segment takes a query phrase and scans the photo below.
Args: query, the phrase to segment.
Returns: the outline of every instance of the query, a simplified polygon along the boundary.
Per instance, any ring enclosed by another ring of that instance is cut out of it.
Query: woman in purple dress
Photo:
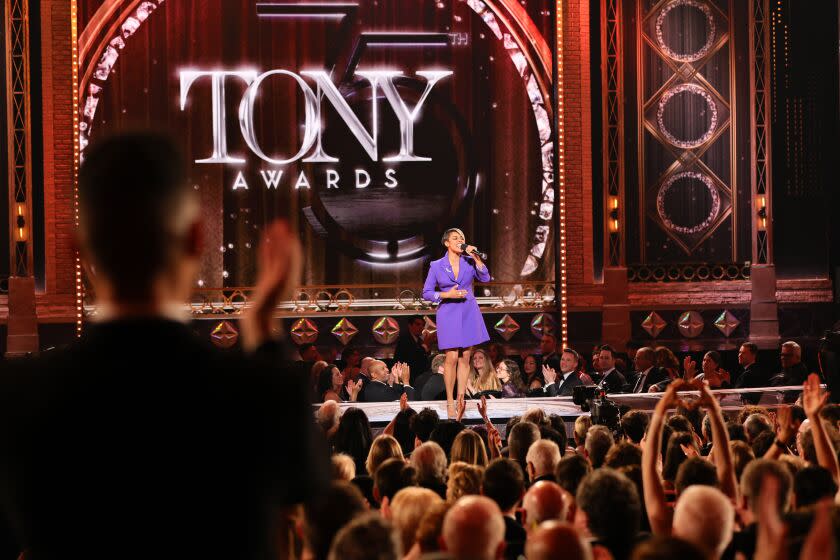
[[[465,394],[470,370],[470,359],[473,347],[490,339],[472,290],[474,278],[487,283],[490,279],[489,271],[472,246],[466,246],[463,232],[456,228],[450,228],[443,234],[442,241],[448,252],[439,260],[432,261],[423,289],[423,299],[440,304],[437,311],[437,335],[439,349],[445,352],[444,373],[448,416],[455,417],[455,400],[453,393],[457,376],[459,398]]]

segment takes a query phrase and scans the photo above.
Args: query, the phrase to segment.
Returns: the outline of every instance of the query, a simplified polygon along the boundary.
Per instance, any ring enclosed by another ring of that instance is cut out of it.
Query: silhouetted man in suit
[[[665,380],[668,376],[662,369],[654,365],[656,358],[654,350],[649,347],[642,347],[636,351],[634,359],[637,371],[630,384],[630,391],[633,393],[647,393],[651,385],[653,385]]]
[[[402,394],[406,393],[409,400],[414,400],[414,390],[409,383],[410,373],[408,368],[397,363],[391,373],[384,362],[376,360],[369,367],[371,380],[364,388],[361,401],[366,402],[387,402],[399,400]],[[389,379],[393,374],[398,379]]]
[[[286,508],[314,496],[326,479],[326,456],[317,454],[306,379],[283,368],[284,346],[272,338],[272,312],[280,300],[291,298],[300,271],[301,252],[298,240],[285,223],[270,227],[261,245],[259,278],[240,326],[245,354],[219,351],[194,335],[185,312],[200,262],[203,230],[198,196],[188,181],[185,164],[171,138],[154,133],[129,133],[89,146],[79,174],[79,248],[96,298],[97,316],[79,339],[64,350],[46,353],[39,358],[6,364],[0,378],[0,517],[13,528],[17,547],[27,551],[27,558],[276,558]]]
[[[739,347],[738,358],[739,363],[744,369],[735,382],[734,388],[738,389],[745,388],[756,388],[768,386],[769,382],[769,377],[766,372],[757,363],[757,357],[758,349],[757,345],[751,342],[745,342]]]
[[[602,370],[602,376],[598,386],[606,391],[606,393],[619,393],[623,392],[626,381],[624,377],[615,367],[615,353],[611,346],[607,345],[603,345],[600,349],[599,358],[599,363]]]
[[[396,344],[394,355],[395,362],[407,363],[410,367],[412,377],[411,381],[412,385],[422,373],[426,372],[429,367],[429,347],[430,339],[425,339],[423,335],[423,329],[425,325],[425,321],[422,316],[417,315],[409,317],[406,330],[401,333]]]

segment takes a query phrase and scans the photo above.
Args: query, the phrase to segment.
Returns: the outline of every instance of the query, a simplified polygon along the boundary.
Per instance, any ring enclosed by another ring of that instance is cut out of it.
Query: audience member
[[[808,507],[824,499],[834,499],[838,491],[838,485],[832,477],[830,472],[821,466],[809,465],[797,472],[794,477],[794,495],[797,509]]]
[[[0,534],[13,535],[30,558],[197,557],[260,558],[275,555],[274,512],[314,498],[327,484],[329,464],[320,447],[311,407],[309,368],[290,368],[292,349],[276,337],[274,313],[280,301],[292,299],[302,267],[302,250],[291,226],[278,221],[260,235],[255,287],[239,321],[241,351],[221,351],[197,336],[184,310],[194,288],[202,257],[203,209],[177,142],[161,133],[125,132],[88,145],[78,176],[78,226],[75,233],[88,294],[95,296],[96,320],[86,324],[83,336],[63,348],[33,358],[2,363],[0,381]],[[314,353],[304,358],[312,362],[321,359]]]
[[[362,356],[360,350],[352,346],[348,346],[343,349],[341,354],[344,365],[342,372],[345,382],[352,380],[356,381],[360,375],[361,369],[361,362]]]
[[[333,482],[328,487],[325,493],[317,500],[305,506],[304,513],[304,528],[303,532],[304,548],[313,560],[326,560],[336,533],[356,516],[367,510],[364,496],[354,485],[343,482]]]
[[[372,442],[365,465],[368,475],[373,477],[378,467],[385,461],[389,459],[396,458],[404,461],[404,457],[400,446],[396,439],[389,435],[382,434],[376,437]]]
[[[713,464],[707,460],[698,456],[690,456],[679,467],[676,474],[674,482],[676,496],[679,498],[685,489],[693,485],[703,485],[718,488],[719,484],[716,470]]]
[[[481,486],[485,467],[458,461],[450,463],[447,485],[446,502],[453,503],[463,496],[468,495],[477,495],[481,493]]]
[[[404,456],[408,456],[414,449],[416,442],[416,436],[411,427],[413,419],[418,414],[415,410],[409,407],[399,411],[393,420],[393,430],[391,435],[398,441]]]
[[[613,437],[609,429],[601,425],[595,425],[590,427],[585,440],[585,455],[594,469],[600,468],[603,464],[607,454],[614,442]]]
[[[523,525],[528,533],[533,532],[541,522],[552,520],[559,521],[570,521],[569,516],[572,504],[572,499],[571,495],[554,482],[546,481],[540,481],[531,486],[525,494],[522,500],[523,518]]]
[[[335,364],[329,364],[319,373],[317,389],[318,402],[324,402],[329,400],[341,402],[344,401],[355,401],[361,388],[361,382],[357,383],[352,381],[348,381],[347,386],[344,385],[344,378],[341,372]]]
[[[640,543],[634,550],[632,556],[632,560],[671,560],[675,559],[684,560],[708,560],[700,549],[685,540],[669,536],[653,536],[653,537]]]
[[[407,551],[413,548],[415,541],[417,527],[426,511],[430,508],[442,503],[443,499],[435,492],[426,488],[414,487],[409,487],[401,490],[396,494],[390,505],[390,518],[398,534],[402,549]]]
[[[557,339],[552,333],[544,333],[540,340],[540,346],[541,360],[543,365],[547,364],[551,359],[560,360],[560,356],[557,351]]]
[[[652,385],[664,381],[667,377],[667,373],[661,368],[656,365],[656,355],[654,350],[649,347],[642,347],[636,352],[634,361],[637,372],[630,382],[632,386],[631,393],[647,393]]]
[[[607,345],[603,345],[600,349],[599,356],[599,364],[601,368],[601,379],[597,386],[608,393],[622,393],[626,384],[625,377],[615,368],[616,359],[615,352],[611,346]]]
[[[769,377],[763,369],[757,364],[758,348],[756,344],[751,342],[745,342],[740,346],[738,354],[738,362],[744,369],[735,381],[734,388],[739,389],[754,388],[767,386],[769,382]]]
[[[581,482],[592,470],[591,464],[580,454],[565,456],[557,465],[556,474],[557,483],[565,490],[569,492],[572,496],[576,495],[579,486]]]
[[[540,362],[537,356],[533,354],[529,354],[524,357],[522,370],[524,378],[528,387],[529,391],[540,390],[545,384],[540,368]]]
[[[430,489],[437,493],[442,499],[446,499],[447,456],[441,447],[437,443],[430,441],[417,446],[411,456],[410,463],[417,473],[417,484],[422,487]]]
[[[540,439],[540,431],[536,424],[531,422],[523,421],[516,424],[511,430],[508,435],[508,457],[519,465],[524,476],[526,470],[526,463],[527,453],[532,444]]]
[[[473,351],[471,359],[471,366],[470,379],[468,387],[468,392],[476,393],[491,392],[498,393],[501,389],[494,366],[486,351],[480,348]]]
[[[333,400],[328,400],[321,404],[316,415],[317,421],[327,439],[331,439],[337,430],[341,416],[341,409],[337,402]]]
[[[417,528],[415,540],[415,549],[409,552],[410,558],[418,558],[425,555],[431,555],[442,551],[441,546],[443,540],[442,536],[444,519],[451,506],[450,502],[444,502],[430,507],[428,511],[424,514]]]
[[[556,443],[552,441],[544,439],[540,439],[530,446],[526,455],[526,472],[532,485],[541,481],[547,481],[556,482],[556,478],[555,471],[561,459],[560,449]]]
[[[488,460],[485,446],[481,438],[475,431],[468,429],[464,429],[458,433],[454,441],[450,455],[450,462],[462,461],[468,464],[482,466],[486,466]]]
[[[328,556],[328,560],[400,560],[402,556],[402,550],[396,534],[389,522],[375,513],[364,513],[355,518],[337,532]]]
[[[310,343],[303,343],[298,348],[298,352],[300,357],[302,361],[309,362],[315,362],[322,361],[322,358],[317,348],[314,344]]]
[[[445,400],[445,386],[443,373],[444,371],[445,353],[439,353],[432,359],[430,370],[424,373],[417,378],[415,384],[415,393],[420,395],[419,399],[425,401],[438,400]]]
[[[349,455],[342,453],[337,453],[332,455],[331,459],[332,467],[332,476],[334,480],[349,482],[353,480],[356,476],[356,465],[354,459]]]
[[[332,441],[334,452],[345,453],[354,459],[357,472],[366,472],[366,461],[369,453],[373,438],[367,415],[360,408],[349,407],[341,417],[338,428]]]
[[[406,363],[410,369],[410,385],[415,386],[416,379],[429,368],[430,349],[434,338],[432,334],[424,335],[425,319],[419,315],[409,316],[406,324],[406,328],[400,335],[397,341],[393,358],[395,362]]]
[[[400,458],[390,458],[382,462],[376,470],[373,476],[374,484],[374,497],[380,505],[385,498],[392,501],[395,494],[404,488],[416,485],[416,470],[410,465]]]
[[[593,471],[583,479],[578,489],[576,497],[575,526],[587,536],[591,536],[596,544],[604,546],[616,560],[621,560],[629,557],[638,535],[640,525],[641,505],[635,485],[624,475],[609,468],[602,468]]]
[[[568,348],[563,350],[559,361],[560,369],[560,376],[550,363],[544,362],[543,369],[543,377],[546,383],[544,389],[544,394],[551,397],[558,396],[572,396],[574,392],[574,387],[585,384],[579,373],[580,362],[581,358],[577,352]]]
[[[647,429],[649,421],[649,416],[644,411],[638,410],[631,410],[622,415],[620,422],[622,432],[628,440],[637,445],[641,443]]]
[[[583,455],[585,452],[585,442],[588,431],[592,424],[591,417],[587,415],[580,415],[575,420],[574,425],[573,438],[574,440],[576,453]]]
[[[808,368],[802,361],[802,351],[800,345],[792,341],[787,341],[781,345],[780,358],[782,371],[771,378],[769,382],[769,386],[799,386],[803,384],[808,375]]]
[[[624,467],[635,466],[641,466],[642,454],[641,448],[638,445],[625,441],[614,444],[610,447],[604,459],[603,464],[608,467],[618,470]]]
[[[557,521],[546,521],[540,525],[529,534],[526,546],[525,557],[529,560],[592,560],[592,553],[589,545],[582,539],[580,535],[571,524]]]
[[[424,408],[414,417],[410,421],[409,425],[411,430],[415,435],[415,448],[421,444],[429,440],[431,433],[440,421],[438,413],[434,410],[430,408]]]
[[[406,394],[409,400],[414,400],[414,391],[409,382],[409,369],[405,364],[397,363],[393,366],[390,373],[385,363],[379,360],[375,360],[369,365],[368,369],[371,379],[364,387],[359,400],[363,402],[385,402],[399,400],[402,394]]]
[[[510,459],[499,458],[491,461],[485,471],[482,487],[482,494],[495,502],[503,515],[504,528],[505,558],[516,558],[524,549],[524,544],[526,537],[526,532],[515,516],[516,508],[525,494],[525,482],[522,471],[518,464]]]
[[[450,457],[456,437],[466,428],[460,421],[454,420],[443,420],[439,421],[430,435],[429,440],[438,444],[443,450],[446,456]]]
[[[519,367],[513,359],[504,359],[497,364],[496,369],[496,376],[501,387],[501,396],[504,398],[524,397],[528,392],[528,388],[525,380],[522,375]]]
[[[446,551],[456,560],[499,560],[505,557],[505,525],[499,506],[490,499],[480,496],[465,496],[454,504],[445,515],[442,533],[443,541]]]

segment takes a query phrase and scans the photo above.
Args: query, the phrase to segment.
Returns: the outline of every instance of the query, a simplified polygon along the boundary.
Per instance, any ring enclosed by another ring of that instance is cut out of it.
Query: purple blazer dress
[[[448,349],[465,348],[487,342],[490,338],[473,292],[473,282],[475,278],[482,282],[488,282],[491,278],[487,267],[479,269],[473,259],[461,256],[457,279],[446,255],[444,257],[431,262],[429,271],[424,284],[423,299],[440,304],[436,313],[438,346],[442,350]],[[465,299],[441,299],[440,294],[450,289],[457,284],[459,288],[467,292]]]

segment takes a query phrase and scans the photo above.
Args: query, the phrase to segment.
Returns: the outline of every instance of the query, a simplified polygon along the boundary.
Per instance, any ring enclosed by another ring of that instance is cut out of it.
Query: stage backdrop
[[[208,248],[201,274],[201,287],[249,286],[254,283],[258,231],[279,215],[291,219],[305,241],[307,284],[354,285],[421,283],[429,260],[442,255],[441,232],[452,225],[464,228],[469,242],[489,253],[494,280],[512,282],[552,281],[555,267],[554,117],[550,98],[554,37],[554,3],[489,0],[444,1],[362,0],[347,2],[256,2],[252,0],[174,0],[136,1],[81,0],[79,18],[79,89],[81,146],[126,127],[153,125],[168,128],[179,138],[191,164],[191,183],[201,196]]]

